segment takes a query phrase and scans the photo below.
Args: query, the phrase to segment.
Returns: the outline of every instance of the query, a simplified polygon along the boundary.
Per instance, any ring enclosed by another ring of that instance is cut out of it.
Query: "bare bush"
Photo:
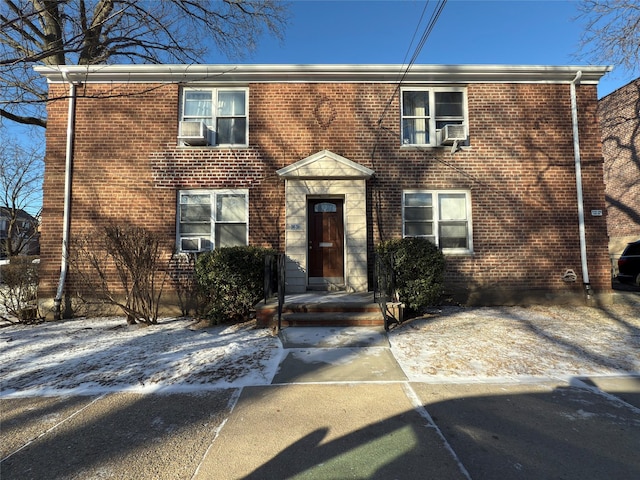
[[[195,266],[197,258],[195,253],[177,253],[172,256],[170,272],[169,274],[173,288],[177,295],[180,308],[183,316],[188,316],[193,312],[197,315],[202,314],[202,306],[204,301],[195,276]]]
[[[11,258],[9,263],[0,267],[0,274],[2,281],[0,288],[0,301],[6,314],[0,315],[2,319],[11,323],[37,323],[40,319],[37,301],[38,271],[39,264],[34,262],[34,257],[19,256]]]
[[[74,272],[84,289],[77,294],[85,302],[102,302],[119,307],[126,314],[128,323],[140,322],[149,325],[157,323],[160,301],[167,274],[161,260],[160,237],[142,227],[126,226],[109,226],[104,228],[103,235],[86,234],[77,238],[73,249],[74,257],[69,260]]]

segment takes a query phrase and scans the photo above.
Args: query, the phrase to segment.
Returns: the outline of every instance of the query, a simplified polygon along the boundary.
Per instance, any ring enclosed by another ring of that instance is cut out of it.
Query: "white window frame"
[[[202,116],[194,115],[185,115],[186,92],[207,92],[211,94],[211,99],[212,103],[211,110],[211,115],[205,122],[209,131],[211,142],[210,147],[245,147],[249,145],[249,89],[245,87],[184,87],[181,92],[180,109],[180,121],[199,120]],[[219,143],[216,130],[218,118],[227,118],[231,116],[218,115],[219,94],[222,92],[244,92],[244,98],[245,106],[244,115],[239,115],[235,117],[243,117],[245,121],[244,143]],[[186,145],[181,141],[182,146]]]
[[[456,254],[464,255],[473,253],[473,233],[471,192],[468,190],[439,190],[417,189],[403,190],[402,197],[402,232],[403,238],[411,236],[406,234],[406,220],[405,216],[406,198],[406,194],[428,194],[432,195],[432,205],[433,239],[435,244],[441,249],[443,253],[455,255]],[[440,223],[448,220],[440,220],[440,207],[439,196],[447,194],[465,194],[465,200],[467,231],[467,248],[440,248]],[[430,236],[418,235],[420,237],[428,238]]]
[[[245,225],[245,234],[244,245],[248,245],[249,229],[249,194],[248,189],[185,189],[178,191],[177,198],[176,221],[176,250],[180,253],[194,253],[214,250],[217,242],[216,235],[216,225],[229,224],[241,224]],[[198,235],[182,234],[181,227],[182,223],[196,223],[194,222],[181,222],[182,198],[187,195],[210,195],[211,214],[208,222],[201,222],[210,224],[209,235]],[[216,216],[217,199],[219,195],[230,195],[243,195],[245,199],[244,222],[216,220]],[[197,240],[200,248],[197,250],[182,250],[182,239]],[[201,241],[207,237],[210,242],[210,248],[204,248]]]
[[[440,139],[442,130],[437,128],[437,123],[450,120],[452,124],[462,124],[465,129],[465,133],[468,139],[468,118],[467,87],[420,86],[422,87],[405,87],[400,89],[400,137],[402,147],[437,147],[442,146]],[[442,116],[438,117],[435,116],[435,99],[436,93],[442,93],[457,92],[462,93],[463,118]],[[429,114],[414,116],[404,115],[404,92],[428,92],[429,96]],[[405,120],[412,119],[424,119],[428,124],[429,141],[424,143],[412,143],[409,138],[405,138]]]

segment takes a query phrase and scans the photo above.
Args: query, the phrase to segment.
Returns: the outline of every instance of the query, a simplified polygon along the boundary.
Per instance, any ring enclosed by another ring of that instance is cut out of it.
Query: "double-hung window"
[[[471,201],[469,191],[442,191],[408,190],[403,192],[403,237],[423,237],[430,240],[446,253],[472,253]]]
[[[177,234],[178,249],[182,252],[200,252],[222,247],[247,245],[248,239],[248,190],[188,190],[180,191],[178,195]]]
[[[207,140],[205,144],[212,145],[231,145],[246,146],[248,142],[248,111],[247,104],[248,90],[244,88],[185,88],[182,92],[182,107],[181,122],[202,122],[206,127]],[[187,136],[183,134],[183,138]]]
[[[455,131],[458,139],[462,134],[466,139],[466,128],[467,123],[466,116],[466,90],[462,88],[433,87],[429,88],[406,88],[401,90],[402,144],[406,146],[439,146],[447,143],[445,125],[457,125],[461,126]]]

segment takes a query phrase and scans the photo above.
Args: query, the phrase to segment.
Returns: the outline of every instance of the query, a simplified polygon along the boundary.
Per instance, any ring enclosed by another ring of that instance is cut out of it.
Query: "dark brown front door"
[[[344,283],[344,238],[343,215],[343,199],[310,199],[308,203],[308,247],[309,279],[310,283]]]

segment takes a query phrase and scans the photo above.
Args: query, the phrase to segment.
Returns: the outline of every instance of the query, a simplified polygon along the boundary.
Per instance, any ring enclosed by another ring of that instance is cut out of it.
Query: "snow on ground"
[[[620,374],[640,374],[640,305],[630,306],[616,305],[601,309],[585,307],[531,307],[469,308],[447,307],[424,317],[405,324],[390,333],[390,340],[394,355],[411,381],[521,379],[528,377],[547,377],[558,378]]]
[[[149,327],[127,326],[124,318],[96,318],[61,321],[30,326],[16,325],[0,328],[0,397],[72,394],[94,394],[118,391],[142,392],[187,391],[270,384],[284,353],[281,341],[267,329],[256,329],[253,322],[195,330],[190,319],[162,319],[159,325]],[[640,374],[640,304],[629,306],[612,306],[603,310],[585,307],[529,307],[473,308],[445,307],[421,318],[408,321],[388,333],[391,350],[410,381],[476,381],[538,377],[563,378],[573,376],[624,374]],[[334,326],[321,335],[331,346],[341,344]],[[353,342],[354,330],[348,329],[344,336]]]
[[[0,329],[0,396],[63,394],[67,393],[90,394],[117,391],[152,392],[163,391],[191,391],[245,385],[268,384],[273,376],[281,355],[281,342],[266,329],[255,329],[246,324],[195,330],[189,328],[194,322],[187,319],[165,319],[155,326],[128,326],[123,318],[96,318],[52,322],[31,326],[16,326]]]

